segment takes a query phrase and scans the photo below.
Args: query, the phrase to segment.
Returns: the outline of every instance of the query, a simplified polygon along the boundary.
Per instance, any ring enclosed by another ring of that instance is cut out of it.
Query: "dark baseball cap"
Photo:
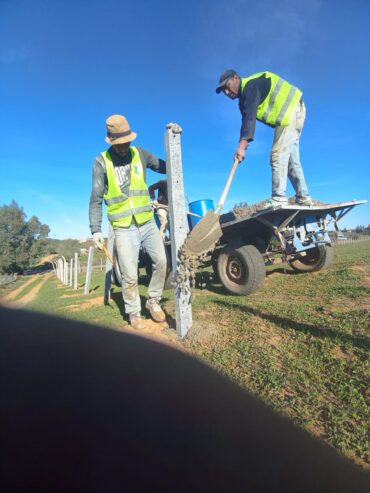
[[[236,75],[238,75],[236,71],[232,69],[227,69],[229,70],[225,70],[221,75],[219,80],[219,84],[217,88],[216,89],[216,93],[218,94],[222,91],[228,80],[232,77]]]

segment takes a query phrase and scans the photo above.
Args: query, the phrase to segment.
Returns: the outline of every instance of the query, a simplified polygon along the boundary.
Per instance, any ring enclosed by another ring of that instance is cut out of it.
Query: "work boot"
[[[155,322],[164,322],[166,317],[159,303],[159,299],[157,298],[149,298],[146,303],[146,307],[149,311],[151,316]]]
[[[296,198],[296,203],[297,205],[308,206],[312,206],[313,204],[312,198],[308,196],[300,198]]]
[[[267,208],[279,206],[284,206],[288,205],[288,199],[285,197],[280,198],[282,199],[276,199],[273,197],[272,197],[265,202],[265,208]]]
[[[145,329],[146,326],[145,321],[142,317],[140,313],[140,312],[129,313],[129,319],[131,327],[137,330],[141,330]]]

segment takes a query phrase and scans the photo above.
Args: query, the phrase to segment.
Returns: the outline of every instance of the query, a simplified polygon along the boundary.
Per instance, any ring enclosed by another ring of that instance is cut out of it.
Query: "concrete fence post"
[[[64,284],[67,286],[69,283],[69,264],[66,260],[65,263],[65,271]]]
[[[171,129],[167,129],[165,133],[166,162],[170,221],[171,252],[172,262],[172,275],[176,279],[179,264],[178,255],[180,249],[188,233],[188,225],[185,204],[185,199],[182,168],[181,143],[181,138],[180,134],[175,134]],[[182,286],[186,289],[175,288],[176,331],[180,338],[185,337],[192,324],[192,314],[190,286]]]
[[[90,290],[91,278],[93,263],[94,251],[94,247],[90,245],[88,253],[88,259],[86,271],[86,278],[85,282],[84,293],[85,295],[89,294]]]
[[[61,282],[62,282],[63,276],[63,261],[61,257],[58,261],[59,263],[59,275],[58,277]]]
[[[76,291],[78,287],[78,253],[75,253],[74,258],[74,282],[73,286]]]

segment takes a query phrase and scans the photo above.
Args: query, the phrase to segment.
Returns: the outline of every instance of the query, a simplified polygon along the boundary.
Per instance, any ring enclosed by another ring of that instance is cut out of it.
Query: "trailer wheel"
[[[327,268],[332,262],[334,255],[333,249],[331,245],[319,245],[319,246],[306,250],[299,258],[289,261],[290,266],[295,270],[301,272],[312,272],[321,270]]]
[[[258,290],[264,281],[266,272],[263,258],[257,248],[251,245],[246,245],[238,248],[235,248],[231,246],[227,246],[219,255],[217,264],[218,274],[223,285],[230,292],[237,295],[246,295]]]

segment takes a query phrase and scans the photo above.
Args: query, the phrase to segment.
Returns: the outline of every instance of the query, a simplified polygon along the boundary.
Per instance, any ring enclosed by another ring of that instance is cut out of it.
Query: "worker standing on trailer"
[[[152,203],[156,210],[160,223],[160,232],[163,240],[165,238],[166,230],[168,222],[168,197],[167,180],[160,180],[148,187],[149,193]],[[157,197],[156,199],[155,191],[157,191]]]
[[[266,71],[257,73],[242,79],[235,70],[229,69],[222,73],[216,91],[217,95],[222,92],[231,99],[239,99],[239,107],[242,117],[242,122],[239,143],[234,155],[240,162],[244,160],[248,145],[253,141],[256,123],[256,119],[275,129],[274,138],[270,156],[270,162],[272,170],[272,197],[268,202],[268,206],[287,204],[286,189],[287,176],[289,178],[296,193],[296,204],[309,206],[313,203],[309,194],[300,160],[299,149],[299,141],[305,120],[306,110],[301,91],[274,73]]]
[[[140,246],[144,247],[153,262],[153,272],[148,289],[149,298],[145,304],[155,322],[165,322],[165,315],[160,304],[166,276],[166,255],[163,242],[153,216],[146,179],[146,167],[162,174],[166,172],[166,163],[145,149],[131,145],[137,134],[131,130],[126,118],[121,115],[112,115],[106,121],[107,136],[105,140],[110,146],[108,150],[102,152],[95,160],[93,167],[92,189],[89,208],[90,226],[95,246],[101,250],[104,244],[104,239],[101,229],[103,199],[106,205],[108,217],[115,234],[115,242],[122,279],[122,294],[126,312],[129,316],[130,324],[136,329],[144,329],[146,324],[141,315],[141,303],[138,288],[138,265]],[[176,133],[181,132],[181,128],[175,124],[166,126]]]

